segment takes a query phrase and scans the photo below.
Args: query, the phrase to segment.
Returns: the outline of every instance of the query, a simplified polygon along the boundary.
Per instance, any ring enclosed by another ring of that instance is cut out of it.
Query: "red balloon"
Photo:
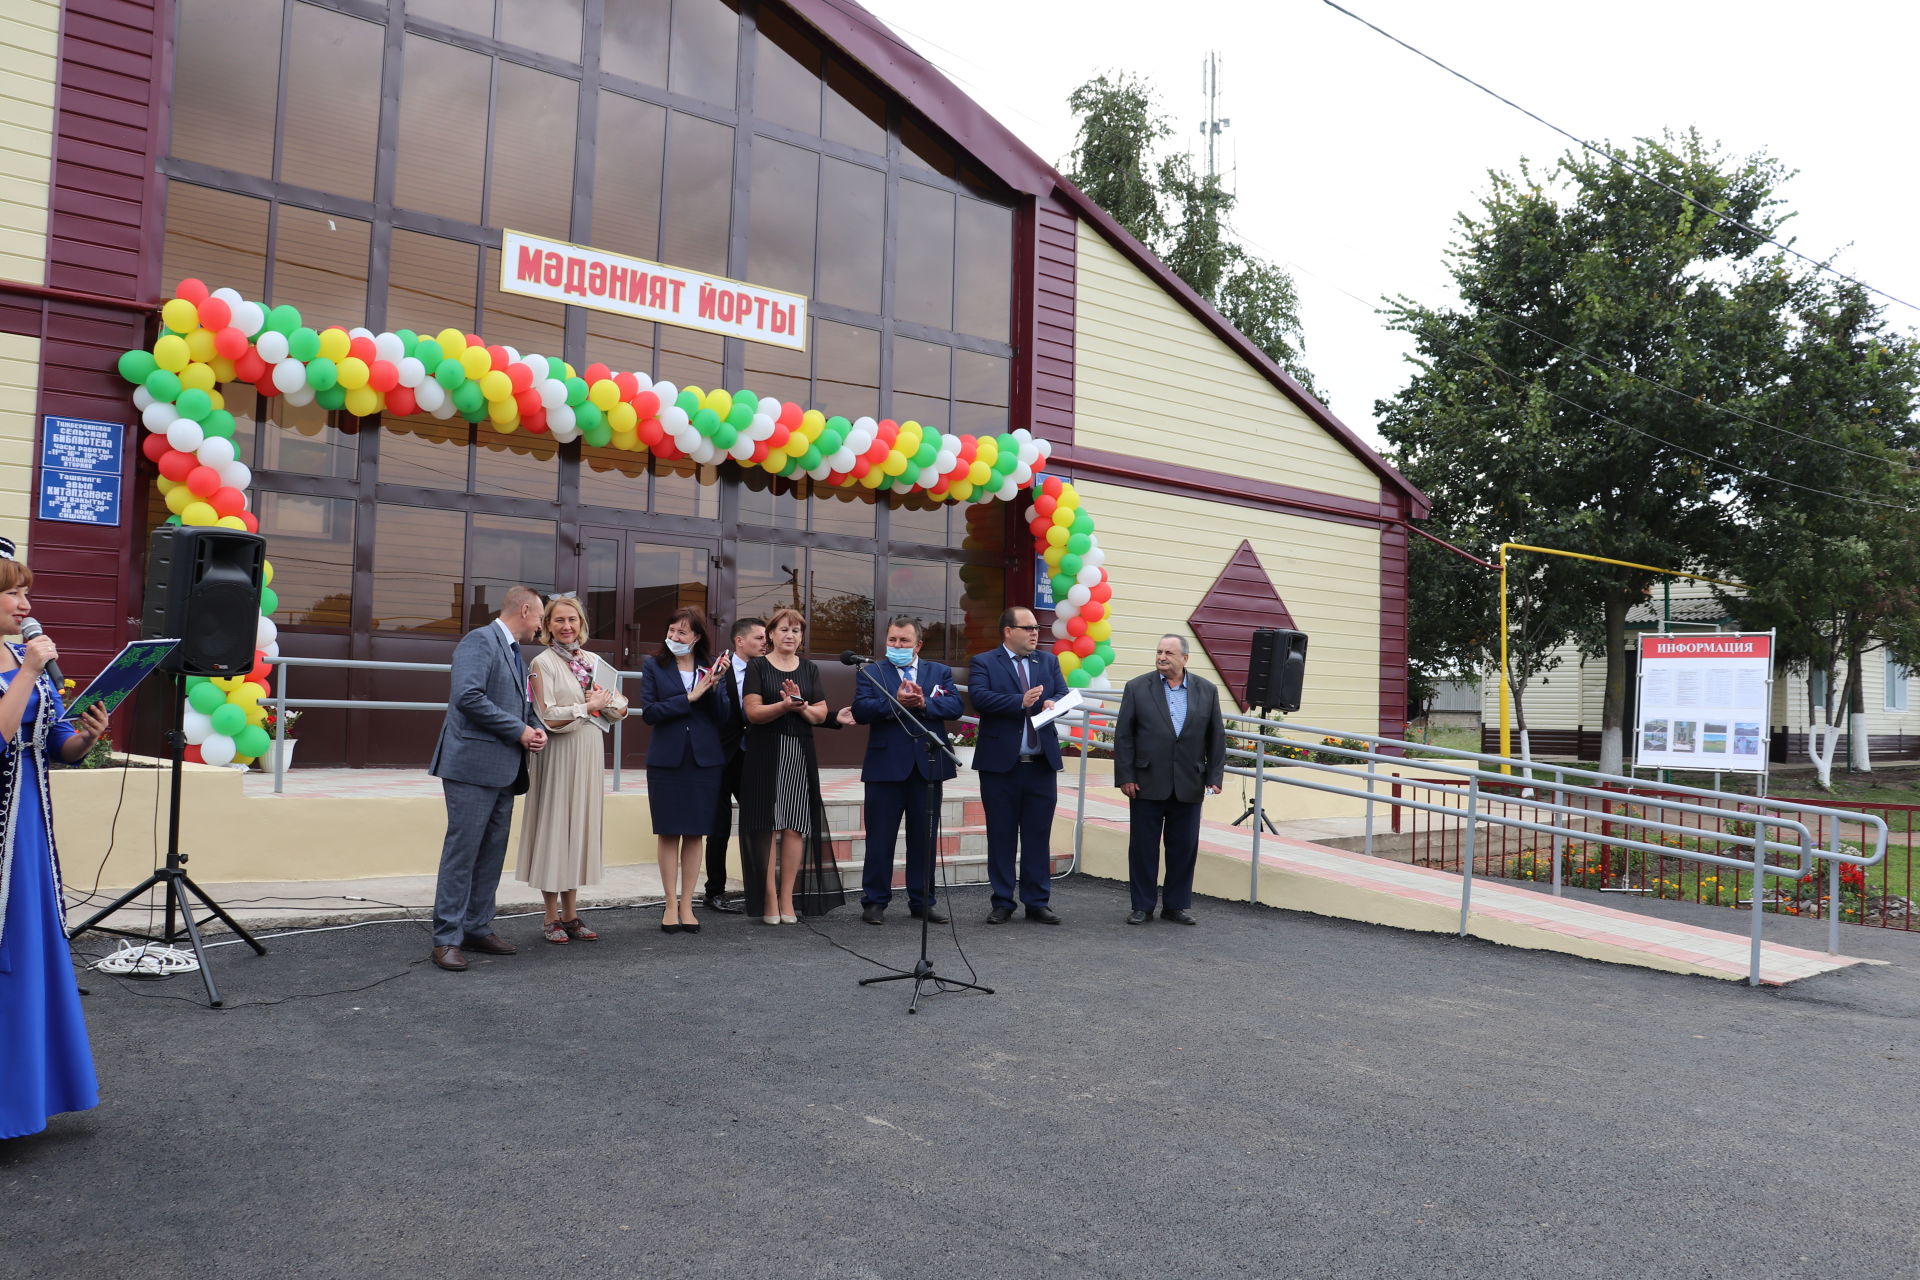
[[[516,394],[526,391],[532,386],[533,378],[531,369],[523,363],[510,362],[505,370],[508,376],[512,392]]]
[[[168,448],[158,461],[159,469],[162,475],[171,480],[178,482],[184,482],[193,470],[200,465],[195,455]]]
[[[184,748],[182,759],[186,762],[200,764],[205,763],[200,745],[189,745]]]
[[[142,441],[141,449],[145,457],[150,461],[157,463],[171,448],[167,438],[164,434],[148,433]]]
[[[419,406],[413,389],[397,386],[386,392],[385,412],[391,415],[402,417],[411,416],[417,413]]]
[[[247,337],[237,328],[230,325],[217,330],[214,337],[215,352],[218,356],[237,361],[249,348]],[[216,300],[209,299],[210,303]]]
[[[1043,490],[1044,496],[1048,499],[1057,499],[1062,491],[1062,482],[1059,478],[1049,476],[1044,480]],[[1039,505],[1036,500],[1036,507]]]
[[[784,426],[791,430],[799,426],[804,415],[804,410],[798,404],[791,402],[783,402],[776,419],[780,425]]]
[[[538,409],[532,414],[522,416],[521,425],[526,431],[535,434],[546,434],[549,430],[544,411]]]
[[[398,367],[393,363],[376,359],[370,364],[367,386],[377,392],[386,393],[398,386]]]
[[[204,498],[209,497],[222,486],[220,474],[212,467],[197,464],[189,473],[186,479],[187,488],[197,496]]]
[[[270,368],[254,349],[249,347],[234,361],[236,378],[251,383],[255,383],[270,378]]]
[[[241,491],[230,487],[221,487],[214,492],[208,500],[217,514],[222,517],[240,515],[246,508],[244,496]]]
[[[1051,525],[1051,517],[1057,505],[1056,498],[1044,494],[1033,501],[1033,509],[1038,519],[1044,519]]]
[[[1070,635],[1076,639],[1084,636],[1088,623],[1084,618],[1077,615],[1068,620],[1067,629]]]
[[[210,295],[210,290],[203,282],[196,278],[189,277],[182,279],[176,289],[174,296],[185,300],[196,305],[206,300]]]
[[[1104,581],[1090,588],[1090,601],[1104,603],[1110,600],[1112,596],[1112,587]]]
[[[496,344],[485,348],[491,362],[491,366],[494,371],[504,371],[509,363],[509,357],[504,347]]]
[[[255,383],[256,389],[261,396],[270,398],[280,394],[278,387],[272,382],[270,370]]]
[[[239,515],[247,532],[257,533],[259,529],[259,521],[253,513],[243,511]]]
[[[1073,651],[1083,658],[1092,656],[1096,650],[1097,644],[1091,637],[1083,635],[1072,642]]]
[[[202,326],[217,332],[231,325],[231,307],[222,299],[209,296],[197,304],[198,317]]]
[[[582,376],[589,386],[596,382],[610,378],[611,372],[609,368],[602,363],[595,362],[587,366]]]
[[[482,338],[478,335],[469,333],[464,336],[466,345],[472,347],[478,347],[485,348],[486,344]]]
[[[654,417],[661,407],[658,395],[650,390],[643,390],[635,393],[630,399],[637,414],[643,419]]]
[[[516,392],[513,397],[523,422],[543,407],[538,394],[530,389],[523,389]]]
[[[1068,639],[1060,639],[1055,641],[1052,652],[1057,656],[1063,655],[1073,650],[1073,642]]]
[[[662,425],[656,417],[649,417],[638,424],[636,432],[640,440],[650,449],[655,448],[659,444],[665,433]]]
[[[372,338],[363,336],[350,338],[349,356],[360,360],[370,366],[376,360],[376,346]]]
[[[612,375],[621,399],[631,401],[638,393],[640,389],[637,378],[630,372],[622,372]]]
[[[772,448],[783,448],[791,437],[792,431],[786,424],[776,421],[773,431],[766,441]]]
[[[1046,532],[1052,525],[1051,520],[1044,516],[1036,516],[1028,525],[1036,541],[1044,541]]]
[[[662,438],[655,444],[650,447],[660,459],[671,461],[685,456],[673,441],[672,437],[663,433]]]
[[[749,460],[753,464],[763,463],[773,450],[769,440],[764,439],[755,443],[754,451]]]
[[[272,666],[266,661],[265,650],[255,650],[255,661],[246,678],[249,681],[260,685],[264,688],[269,687],[272,670]]]

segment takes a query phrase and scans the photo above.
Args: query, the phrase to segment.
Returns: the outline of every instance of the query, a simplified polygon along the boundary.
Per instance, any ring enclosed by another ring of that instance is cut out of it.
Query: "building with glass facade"
[[[18,0],[0,20],[0,90],[23,123],[0,143],[0,531],[23,536],[44,586],[38,609],[83,673],[135,629],[147,532],[164,516],[116,355],[151,342],[159,302],[188,275],[344,328],[471,331],[493,342],[705,388],[743,388],[850,418],[910,420],[956,434],[1026,429],[1056,446],[1050,473],[1072,478],[1098,516],[1115,590],[1115,679],[1146,669],[1160,632],[1193,634],[1200,660],[1236,688],[1253,626],[1293,624],[1313,634],[1318,719],[1391,731],[1404,711],[1405,520],[1424,513],[1421,496],[1060,176],[856,4],[841,0]],[[1036,598],[1026,501],[963,504],[519,433],[429,415],[364,417],[262,397],[236,382],[226,396],[273,564],[282,650],[299,656],[439,662],[515,581],[587,600],[596,648],[634,668],[678,605],[699,604],[721,620],[792,604],[808,614],[813,652],[869,651],[889,614],[914,613],[931,623],[927,651],[956,665],[996,642],[999,609]],[[805,297],[804,350],[502,291],[501,242],[507,229]],[[116,523],[41,518],[48,416],[121,424],[127,433]],[[309,724],[304,760],[407,765],[427,758],[433,718],[355,714]],[[302,696],[419,697],[399,674],[299,674]]]

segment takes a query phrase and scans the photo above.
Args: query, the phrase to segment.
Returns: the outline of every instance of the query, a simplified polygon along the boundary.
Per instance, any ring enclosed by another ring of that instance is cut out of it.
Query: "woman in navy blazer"
[[[642,673],[642,719],[653,728],[646,760],[649,801],[665,900],[661,929],[668,933],[697,933],[701,927],[692,910],[697,875],[703,863],[703,846],[715,813],[725,756],[721,738],[721,699],[710,695],[725,654],[717,661],[711,652],[710,627],[701,609],[688,607],[673,614],[661,649],[646,659]]]

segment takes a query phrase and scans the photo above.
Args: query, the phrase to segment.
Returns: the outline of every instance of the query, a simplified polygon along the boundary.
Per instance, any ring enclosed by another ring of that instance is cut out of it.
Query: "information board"
[[[1757,773],[1766,772],[1773,638],[1772,633],[1714,633],[1710,634],[1643,634],[1640,638],[1636,766],[1642,768],[1681,768],[1698,771]]]
[[[116,423],[85,420],[48,415],[43,422],[41,468],[38,514],[41,519],[116,526],[121,522],[121,489],[126,426]]]
[[[1043,557],[1035,556],[1035,573],[1032,609],[1036,612],[1051,611],[1056,608],[1056,602],[1052,594],[1051,571]]]

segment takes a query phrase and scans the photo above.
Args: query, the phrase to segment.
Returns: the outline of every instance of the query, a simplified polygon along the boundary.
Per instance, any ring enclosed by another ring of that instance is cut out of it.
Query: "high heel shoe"
[[[680,927],[681,932],[689,934],[698,934],[701,930],[701,925],[696,922],[683,922]]]
[[[781,914],[780,921],[783,924],[797,924],[799,921],[796,915]]]
[[[769,926],[774,926],[781,923],[781,917],[778,915],[766,915],[762,917],[762,923]]]

